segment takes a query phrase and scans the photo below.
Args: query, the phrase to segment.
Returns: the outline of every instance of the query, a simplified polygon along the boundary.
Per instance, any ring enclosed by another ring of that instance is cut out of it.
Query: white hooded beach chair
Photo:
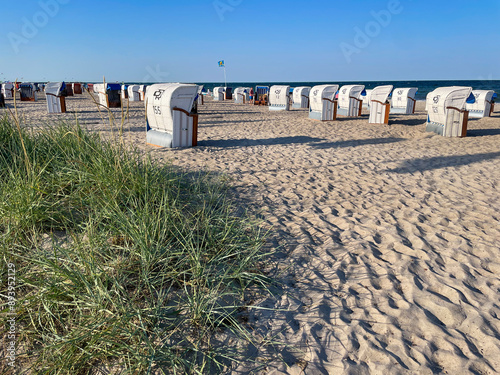
[[[121,96],[122,100],[127,99],[128,99],[128,86],[124,84],[122,84],[121,89]]]
[[[469,118],[480,118],[487,117],[491,116],[494,110],[494,104],[493,100],[498,96],[493,90],[473,90],[472,93],[475,99],[475,103],[466,103],[466,110],[469,111]]]
[[[37,101],[37,94],[35,86],[33,83],[22,83],[19,85],[20,91],[20,95],[21,101]]]
[[[269,109],[272,111],[289,110],[290,100],[289,91],[290,93],[290,86],[285,86],[275,85],[270,87],[269,96]]]
[[[198,116],[195,112],[194,107],[195,102],[198,91],[198,85],[192,84],[169,83],[165,84],[156,84],[149,86],[146,98],[147,132],[147,143],[159,147],[191,147],[197,145]]]
[[[47,83],[45,87],[45,91],[47,106],[48,113],[65,113],[66,111],[64,92],[66,86],[64,82],[55,82],[53,83]]]
[[[366,94],[361,96],[362,102],[362,107],[368,109],[369,109],[370,105],[370,100],[372,89],[365,89],[364,92]]]
[[[389,120],[390,106],[388,99],[393,89],[393,85],[387,85],[375,87],[371,93],[370,102],[370,107],[369,124],[388,124]]]
[[[100,84],[94,84],[93,87],[94,93],[97,93],[98,97],[99,104],[107,108],[107,97],[105,88],[105,84],[104,84],[98,83]]]
[[[335,100],[335,96],[338,90],[339,85],[319,85],[312,88],[311,87],[309,101],[310,101],[309,110],[309,118],[318,120],[323,121],[331,121],[336,120],[337,110],[337,101]]]
[[[140,97],[139,101],[144,101],[146,93],[147,85],[139,85],[139,90],[138,90]]]
[[[365,85],[345,85],[340,88],[338,96],[338,108],[337,113],[339,116],[356,117],[361,115],[362,105],[362,101],[361,97],[364,93]]]
[[[139,89],[140,91],[140,85],[129,85],[128,88],[127,88],[129,101],[140,101],[140,94]]]
[[[474,101],[471,87],[451,86],[453,87],[444,87],[438,88],[427,95],[426,106],[428,114],[428,119],[426,125],[426,131],[433,132],[446,137],[465,137],[467,132],[468,116],[468,111],[465,109],[466,101]]]
[[[245,102],[244,88],[243,87],[239,87],[235,89],[233,95],[234,102],[237,104],[244,104]]]
[[[416,102],[415,98],[418,88],[397,88],[393,90],[391,101],[391,108],[390,113],[397,114],[412,114],[415,112],[415,108]]]
[[[309,108],[309,96],[311,88],[312,87],[300,86],[302,87],[298,87],[294,88],[292,96],[293,100],[292,107],[295,108]]]
[[[244,104],[248,103],[250,99],[250,95],[249,95],[251,88],[249,87],[240,87],[236,89],[235,88],[233,95],[236,104]]]
[[[213,100],[216,101],[223,101],[224,99],[224,87],[215,87],[213,91]]]
[[[99,104],[107,108],[121,108],[121,84],[116,84],[106,83],[104,84],[94,84],[94,90],[97,90],[99,100]]]
[[[197,104],[200,105],[204,105],[204,101],[203,90],[204,86],[199,84],[198,89]]]
[[[12,99],[14,94],[14,86],[12,83],[8,82],[2,84],[1,92],[4,96],[5,99]]]

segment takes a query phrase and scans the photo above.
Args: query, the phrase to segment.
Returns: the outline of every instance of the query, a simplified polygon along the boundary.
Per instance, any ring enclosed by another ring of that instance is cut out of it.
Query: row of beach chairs
[[[270,110],[275,111],[293,108],[309,108],[309,118],[324,121],[335,121],[337,116],[348,117],[360,117],[363,106],[369,109],[369,124],[389,124],[389,114],[411,114],[415,112],[417,88],[399,88],[393,89],[392,85],[379,86],[371,90],[365,90],[364,85],[348,85],[340,87],[336,85],[320,85],[313,87],[297,87],[291,90],[289,86],[270,86],[268,93]],[[493,90],[474,90],[470,87],[462,87],[454,86],[439,88],[429,93],[426,99],[426,110],[428,114],[426,129],[441,135],[451,137],[464,137],[467,131],[468,117],[478,118],[491,116],[494,110],[494,99],[498,96]],[[235,92],[241,92],[238,87]]]

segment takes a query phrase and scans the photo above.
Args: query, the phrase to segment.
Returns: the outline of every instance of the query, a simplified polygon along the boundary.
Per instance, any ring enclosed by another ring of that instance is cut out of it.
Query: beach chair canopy
[[[313,111],[322,112],[323,108],[323,101],[328,100],[326,101],[334,102],[336,93],[338,90],[339,85],[318,85],[311,88],[310,93],[310,110]]]
[[[49,82],[51,83],[47,83],[45,87],[45,91],[46,95],[52,95],[57,97],[62,96],[63,92],[63,91],[66,87],[66,84],[63,82]]]
[[[408,99],[414,99],[418,90],[418,88],[397,88],[393,90],[391,103],[393,108],[405,108],[407,107]]]
[[[366,94],[364,91],[366,86],[362,85],[345,85],[340,88],[338,95],[338,107],[347,109],[350,105],[351,99],[355,99],[360,100],[362,94]]]
[[[269,93],[269,89],[271,89],[267,86],[256,86],[255,94],[256,93],[258,95],[264,95]]]
[[[106,91],[120,91],[121,89],[121,85],[117,83],[107,83],[106,86]]]
[[[105,85],[101,83],[97,84],[95,84],[93,85],[94,93],[104,93],[105,91]]]
[[[304,98],[308,98],[310,93],[311,87],[303,86],[299,87],[297,87],[293,89],[293,93],[292,95],[294,104],[295,103],[300,103],[303,99]]]
[[[191,114],[198,91],[198,85],[192,84],[170,83],[164,84],[155,84],[148,87],[147,103],[148,124],[151,129],[169,133],[173,132],[174,116],[173,114],[174,108]],[[151,113],[155,114],[152,117]]]
[[[270,87],[269,94],[269,106],[288,108],[289,104],[289,92],[290,86],[275,85]]]
[[[440,124],[446,124],[447,116],[447,108],[451,107],[455,108],[459,111],[464,109],[467,100],[472,101],[474,97],[471,98],[472,88],[470,87],[453,86],[451,87],[444,87],[438,88],[428,94],[426,102],[426,107],[428,111],[428,118],[429,122]]]
[[[377,101],[381,103],[386,103],[393,89],[393,85],[387,85],[383,86],[378,86],[373,89],[371,93],[370,102]]]
[[[129,94],[129,95],[133,93],[139,93],[140,86],[138,85],[129,85],[127,89],[127,90]]]
[[[474,90],[470,93],[474,96],[474,103],[468,103],[472,100],[466,101],[466,108],[470,113],[470,117],[478,117],[489,116],[489,110],[493,101],[496,97],[497,94],[492,90]],[[475,115],[478,114],[478,116]]]

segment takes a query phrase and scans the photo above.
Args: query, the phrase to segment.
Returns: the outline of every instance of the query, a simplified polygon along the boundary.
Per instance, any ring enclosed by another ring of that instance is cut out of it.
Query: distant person
[[[251,88],[250,91],[249,95],[250,103],[253,104],[253,100],[254,94],[253,88]]]

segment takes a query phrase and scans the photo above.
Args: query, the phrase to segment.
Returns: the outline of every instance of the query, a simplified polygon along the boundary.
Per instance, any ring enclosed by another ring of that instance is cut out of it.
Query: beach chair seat
[[[311,88],[309,102],[310,103],[309,110],[309,118],[322,121],[332,121],[336,120],[337,114],[337,101],[335,98],[339,85],[318,85]]]
[[[293,89],[292,100],[292,108],[309,108],[309,96],[311,88],[312,87],[300,86],[302,87],[297,87]]]
[[[232,88],[230,87],[224,87],[224,100],[232,100]]]
[[[47,105],[47,109],[48,113],[65,113],[66,111],[64,92],[66,85],[64,82],[55,82],[51,83],[47,83],[45,88],[45,92]]]
[[[379,86],[373,89],[371,93],[370,100],[370,107],[369,124],[388,124],[389,120],[390,106],[388,99],[393,89],[393,85],[386,85],[384,86]]]
[[[270,87],[269,94],[269,110],[274,111],[279,111],[283,110],[288,111],[290,104],[290,98],[289,94],[290,90],[290,86],[285,86],[275,85]]]
[[[146,141],[148,144],[159,147],[191,147],[197,145],[198,115],[195,108],[196,104],[196,97],[198,94],[198,85],[192,84],[169,83],[167,84],[155,84],[149,87],[147,92],[146,99],[147,130]]]
[[[73,83],[73,92],[75,95],[78,94],[83,94],[82,85],[81,83]]]
[[[64,94],[66,97],[73,96],[74,96],[73,88],[72,83],[68,83],[66,84],[65,85],[65,89]]]
[[[37,93],[35,87],[33,83],[21,83],[19,86],[20,91],[20,95],[21,101],[30,101],[34,102],[37,101]]]
[[[338,108],[337,112],[338,116],[351,117],[356,117],[361,116],[362,106],[362,96],[366,94],[364,85],[345,85],[340,88],[338,95]]]
[[[415,110],[416,102],[415,98],[418,88],[397,88],[393,90],[391,101],[391,106],[390,113],[395,114],[414,114]]]
[[[268,104],[268,100],[269,92],[270,88],[267,86],[258,86],[255,88],[254,101],[254,105],[262,105],[267,106]]]
[[[428,113],[428,117],[426,125],[426,131],[435,133],[447,137],[465,137],[467,132],[468,120],[469,114],[465,107],[467,101],[473,103],[475,99],[472,93],[472,87],[451,86],[453,87],[444,87],[438,88],[427,95],[426,105],[426,109]]]

